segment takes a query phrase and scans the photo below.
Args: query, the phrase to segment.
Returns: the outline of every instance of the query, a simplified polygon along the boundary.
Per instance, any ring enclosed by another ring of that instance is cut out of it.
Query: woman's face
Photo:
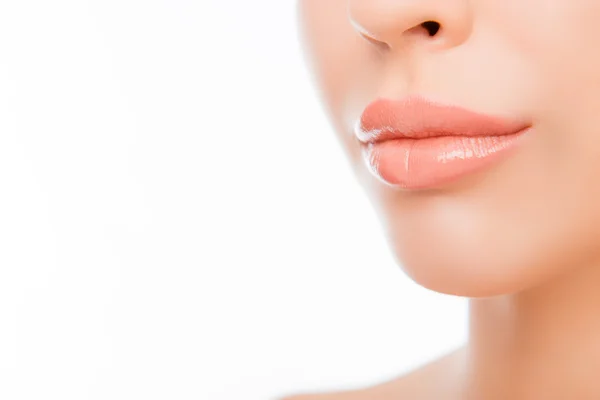
[[[598,262],[600,243],[600,0],[300,0],[299,8],[308,59],[333,124],[360,181],[376,206],[398,261],[416,282],[435,291],[473,297],[497,295],[525,289],[572,269]],[[442,135],[448,125],[449,135],[483,135],[496,124],[505,128],[504,136],[473,139],[452,137],[446,142],[403,136],[420,129]],[[413,99],[425,99],[436,104],[450,105],[488,116],[461,115],[453,109],[431,109]],[[389,132],[388,140],[370,146],[363,133]],[[520,124],[531,128],[513,135],[507,131]],[[481,148],[482,158],[470,150]]]

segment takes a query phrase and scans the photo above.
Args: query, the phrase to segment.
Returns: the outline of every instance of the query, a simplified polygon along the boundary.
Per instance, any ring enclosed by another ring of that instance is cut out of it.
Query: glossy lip
[[[510,149],[515,148],[519,138],[531,128],[531,124],[521,120],[481,114],[456,106],[436,103],[419,96],[415,96],[400,100],[379,99],[367,106],[356,126],[355,133],[359,141],[363,143],[363,154],[371,172],[386,183],[406,189],[422,189],[443,186],[464,176],[481,170],[508,155]]]

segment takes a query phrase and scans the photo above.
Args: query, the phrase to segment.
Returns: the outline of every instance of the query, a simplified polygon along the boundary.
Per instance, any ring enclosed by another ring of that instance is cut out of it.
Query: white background
[[[0,4],[0,399],[165,399],[248,400],[271,399],[298,392],[359,387],[390,379],[461,344],[466,336],[466,311],[463,300],[429,292],[410,281],[393,261],[371,207],[355,181],[324,115],[303,65],[296,32],[295,7],[293,0],[3,0]]]

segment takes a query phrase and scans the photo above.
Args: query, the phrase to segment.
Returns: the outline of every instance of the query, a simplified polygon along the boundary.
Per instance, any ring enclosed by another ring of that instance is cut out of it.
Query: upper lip
[[[419,139],[440,136],[497,136],[517,133],[531,126],[522,120],[489,115],[473,112],[457,106],[441,104],[416,96],[398,100],[379,99],[368,105],[356,125],[355,134],[360,141],[366,143],[372,143],[396,139],[408,138]]]

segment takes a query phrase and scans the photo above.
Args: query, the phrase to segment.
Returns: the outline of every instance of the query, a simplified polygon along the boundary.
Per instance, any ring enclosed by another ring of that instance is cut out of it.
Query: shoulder
[[[334,392],[319,394],[299,394],[281,398],[276,400],[403,400],[448,398],[455,397],[450,394],[456,391],[456,387],[458,383],[457,375],[460,371],[464,353],[464,349],[459,349],[447,355],[388,382],[378,384],[374,386],[359,390]]]

